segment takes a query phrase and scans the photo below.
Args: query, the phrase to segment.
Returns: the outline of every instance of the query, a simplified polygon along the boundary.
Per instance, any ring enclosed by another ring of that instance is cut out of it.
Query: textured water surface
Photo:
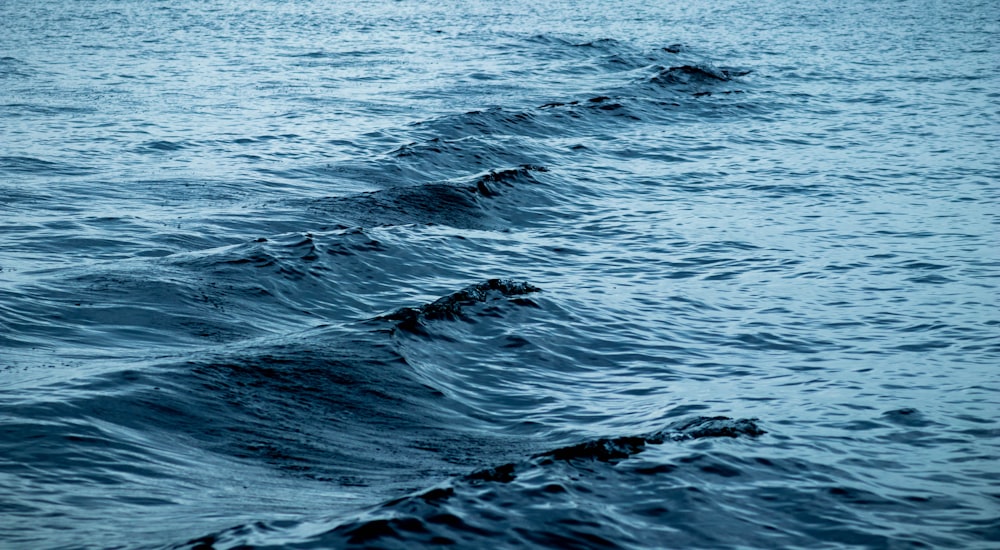
[[[992,547],[1000,543],[1000,245],[1000,8],[992,1],[901,1],[525,2],[11,1],[0,3],[0,544],[12,548],[234,548],[409,547],[453,543],[465,548]]]

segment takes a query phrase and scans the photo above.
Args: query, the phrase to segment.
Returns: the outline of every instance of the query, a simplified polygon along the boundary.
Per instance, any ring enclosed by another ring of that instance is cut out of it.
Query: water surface
[[[13,548],[397,547],[457,543],[462,547],[992,547],[1000,540],[998,408],[1000,233],[998,6],[988,1],[825,2],[551,2],[181,2],[12,0],[0,5],[0,536]]]

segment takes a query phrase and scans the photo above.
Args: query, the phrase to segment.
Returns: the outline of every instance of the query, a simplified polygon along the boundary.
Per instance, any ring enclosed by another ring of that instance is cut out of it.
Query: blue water
[[[823,548],[996,547],[1000,542],[1000,7],[991,0],[639,2],[269,1],[8,0],[0,3],[0,548],[408,548],[453,543],[462,548]]]

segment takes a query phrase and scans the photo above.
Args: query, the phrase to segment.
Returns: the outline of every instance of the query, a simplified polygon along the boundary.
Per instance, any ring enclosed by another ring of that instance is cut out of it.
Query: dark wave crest
[[[327,216],[330,223],[336,223],[369,227],[411,224],[437,224],[460,228],[472,228],[489,227],[503,222],[503,214],[491,208],[483,201],[499,197],[505,190],[522,184],[530,185],[538,182],[533,174],[548,171],[543,167],[532,165],[524,165],[516,168],[492,170],[464,182],[439,182],[397,187],[355,195],[319,199],[311,202],[310,208]]]
[[[361,516],[310,536],[284,541],[282,545],[292,548],[332,547],[362,547],[401,548],[410,544],[433,545],[446,544],[469,548],[484,545],[507,548],[527,544],[589,549],[595,546],[626,547],[639,541],[630,537],[614,540],[601,533],[600,522],[602,513],[586,506],[620,498],[613,495],[588,495],[582,487],[612,473],[611,464],[631,458],[651,445],[718,437],[760,436],[765,433],[752,419],[734,419],[719,417],[698,417],[679,421],[651,435],[600,439],[535,455],[527,461],[478,470],[429,490],[387,502]],[[180,547],[189,548],[228,547],[255,535],[265,539],[281,537],[282,526],[258,524],[240,527],[191,541]],[[501,517],[503,507],[519,499],[530,507],[537,506],[539,517],[530,519],[521,513]],[[571,508],[568,499],[580,499]]]
[[[714,437],[730,437],[749,436],[754,437],[766,434],[753,419],[740,419],[734,420],[727,417],[718,416],[714,417],[699,417],[683,421],[650,435],[638,437],[627,437],[595,440],[537,455],[536,458],[550,458],[554,460],[594,460],[606,462],[628,458],[644,450],[647,445],[658,445],[668,441],[680,441]]]
[[[461,318],[464,309],[471,305],[488,302],[496,299],[517,297],[540,291],[540,289],[526,282],[498,279],[491,279],[482,283],[476,284],[427,304],[414,308],[403,308],[380,318],[395,321],[398,327],[407,330],[413,330],[421,320],[441,320]],[[531,303],[522,299],[516,303]]]

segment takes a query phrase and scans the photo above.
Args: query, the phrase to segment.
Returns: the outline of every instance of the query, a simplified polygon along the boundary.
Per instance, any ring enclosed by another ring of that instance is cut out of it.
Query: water
[[[989,1],[691,2],[250,2],[7,1],[0,6],[0,544],[6,548],[409,547],[447,543],[479,547],[994,547],[1000,539],[999,309],[1000,135],[1000,7]]]

